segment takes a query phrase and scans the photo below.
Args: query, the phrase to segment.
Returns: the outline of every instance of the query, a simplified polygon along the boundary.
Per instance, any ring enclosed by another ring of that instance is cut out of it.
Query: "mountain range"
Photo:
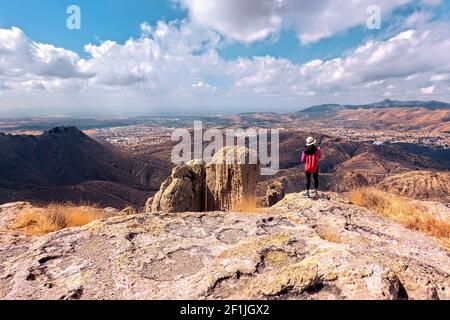
[[[158,190],[161,178],[167,175],[167,169],[157,162],[135,157],[112,145],[94,140],[75,127],[56,127],[38,136],[0,134],[0,203],[12,201],[23,200],[34,202],[68,201],[77,202],[88,202],[117,207],[124,207],[128,205],[141,206],[151,193]]]
[[[399,101],[386,99],[382,101],[374,103],[358,105],[352,105],[330,104],[325,104],[313,106],[299,111],[299,113],[324,113],[341,111],[347,109],[364,109],[387,108],[425,108],[431,110],[450,110],[450,104],[448,103],[436,101]]]

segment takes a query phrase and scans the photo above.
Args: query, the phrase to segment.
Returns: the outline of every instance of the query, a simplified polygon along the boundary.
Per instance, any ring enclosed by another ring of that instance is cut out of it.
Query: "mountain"
[[[425,108],[431,110],[446,110],[450,109],[450,104],[442,102],[436,101],[398,101],[387,99],[380,102],[362,105],[350,105],[328,104],[313,106],[305,109],[299,112],[308,114],[321,113],[336,112],[341,111],[347,109],[363,109],[386,108]]]
[[[0,203],[22,200],[37,202],[62,201],[91,202],[118,207],[129,205],[142,206],[150,193],[158,190],[160,181],[154,181],[154,177],[166,175],[166,169],[158,162],[144,161],[128,154],[120,149],[109,144],[97,142],[75,127],[56,127],[38,136],[14,135],[0,134]]]
[[[433,101],[426,102],[418,101],[408,101],[404,102],[400,101],[385,100],[377,103],[361,105],[341,105],[333,104],[314,106],[290,115],[292,123],[300,125],[306,123],[313,127],[324,126],[328,128],[345,129],[358,129],[359,133],[364,135],[370,130],[381,131],[376,134],[381,137],[383,132],[390,130],[397,132],[409,132],[409,137],[418,139],[424,137],[430,141],[441,139],[441,146],[446,143],[445,138],[450,132],[450,104]],[[391,136],[395,136],[395,133],[390,133]]]

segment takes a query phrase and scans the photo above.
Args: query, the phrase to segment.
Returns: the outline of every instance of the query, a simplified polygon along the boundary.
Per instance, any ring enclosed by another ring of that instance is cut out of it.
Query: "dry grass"
[[[85,225],[95,220],[102,219],[108,217],[108,214],[101,209],[93,206],[78,206],[70,204],[53,203],[41,208],[36,208],[26,209],[21,212],[12,227],[23,232],[28,236],[35,236],[42,235],[70,227],[76,227]]]
[[[344,243],[343,239],[340,237],[338,233],[331,229],[326,227],[317,227],[316,230],[317,234],[323,239],[330,242],[340,244]]]
[[[408,199],[403,197],[392,195],[374,188],[366,188],[354,191],[349,193],[349,197],[352,203],[376,212],[399,223],[407,228],[425,233],[435,237],[442,241],[445,245],[450,244],[450,223],[439,220],[423,206]]]
[[[246,198],[238,202],[233,205],[233,211],[236,212],[247,212],[245,213],[255,212],[255,214],[258,210],[257,205],[257,201],[256,197],[251,197],[253,198]]]

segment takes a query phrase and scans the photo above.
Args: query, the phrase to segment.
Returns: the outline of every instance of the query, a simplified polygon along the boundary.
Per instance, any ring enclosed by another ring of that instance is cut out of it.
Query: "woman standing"
[[[319,180],[319,168],[318,163],[321,158],[321,149],[318,145],[317,140],[312,137],[308,137],[306,141],[306,146],[302,154],[301,161],[303,163],[305,163],[306,185],[306,191],[304,195],[305,196],[310,198],[311,176],[314,179],[315,193],[313,196],[318,196]]]

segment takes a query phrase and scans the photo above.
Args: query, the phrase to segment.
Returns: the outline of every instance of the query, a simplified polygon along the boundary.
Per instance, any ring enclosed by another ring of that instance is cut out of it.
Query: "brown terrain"
[[[382,129],[388,127],[392,130],[402,130],[406,129],[411,130],[418,129],[437,134],[441,133],[450,133],[450,110],[431,110],[424,108],[391,108],[387,109],[368,109],[346,110],[339,112],[336,116],[336,121],[339,118],[358,123],[362,126],[370,128],[378,128]]]
[[[146,150],[135,153],[119,144],[115,146],[105,141],[98,142],[75,128],[56,128],[37,136],[14,135],[0,135],[0,161],[3,169],[0,173],[0,203],[19,201],[29,201],[35,203],[63,202],[92,203],[121,208],[131,205],[138,209],[143,207],[149,195],[155,194],[160,185],[169,174],[172,168],[170,154],[174,143],[166,141],[153,145]],[[450,168],[449,150],[434,151],[429,148],[425,151],[398,144],[375,145],[369,142],[355,140],[323,134],[318,134],[324,156],[320,163],[321,179],[321,189],[339,192],[344,192],[364,186],[379,186],[385,190],[415,198],[449,201],[440,195],[446,192],[446,181],[430,183],[423,172],[430,172],[430,178],[438,175],[444,177]],[[274,177],[262,177],[258,182],[257,194],[261,203],[270,182],[283,180],[287,192],[299,192],[304,189],[305,180],[302,166],[299,161],[305,138],[315,133],[284,128],[280,136],[280,172]],[[408,173],[408,184],[394,183],[400,175]],[[408,188],[414,184],[417,178],[417,188]]]
[[[390,193],[396,194],[414,199],[426,200],[450,203],[450,172],[411,171],[406,173],[394,175],[387,178],[376,186]]]
[[[74,127],[60,127],[47,131],[41,135],[36,136],[18,135],[0,135],[0,203],[22,200],[30,201],[34,203],[45,203],[56,201],[86,202],[121,208],[131,205],[139,206],[144,203],[149,193],[157,191],[161,182],[167,174],[167,168],[153,161],[143,158],[137,158],[112,145],[95,141]]]
[[[129,135],[141,127],[112,130],[113,139],[106,139],[110,131],[91,131],[93,138],[74,127],[58,127],[38,135],[0,135],[0,218],[0,299],[393,299],[450,299],[450,156],[445,144],[448,138],[448,110],[436,108],[432,107],[379,107],[365,106],[358,108],[332,105],[293,114],[249,114],[237,115],[221,121],[236,127],[248,128],[253,126],[280,127],[280,170],[276,176],[261,177],[257,166],[224,162],[224,149],[215,155],[221,160],[211,165],[195,161],[174,168],[169,159],[173,144],[166,136],[167,127],[160,133],[153,127],[145,131],[158,136],[153,139],[145,134],[137,138]],[[301,195],[306,180],[299,160],[305,139],[311,135],[317,136],[323,150],[323,158],[320,163],[322,193],[312,198]],[[246,154],[251,151],[244,148],[235,150]]]

